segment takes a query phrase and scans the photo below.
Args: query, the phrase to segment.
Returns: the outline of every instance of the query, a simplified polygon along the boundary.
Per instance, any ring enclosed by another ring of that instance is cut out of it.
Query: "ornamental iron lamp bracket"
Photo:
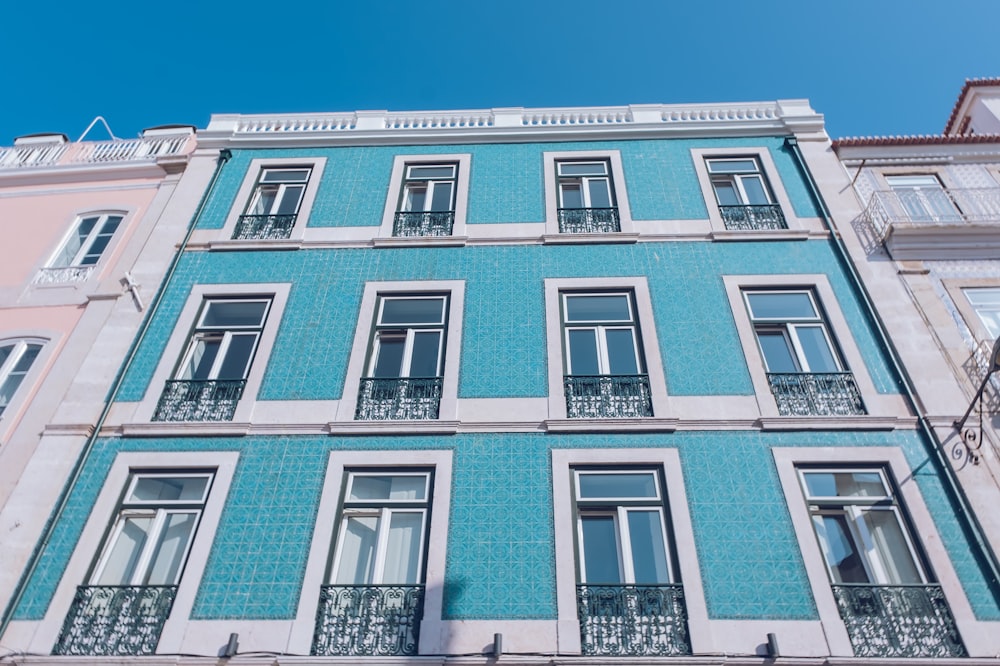
[[[961,435],[964,445],[973,464],[979,464],[979,457],[977,452],[981,445],[981,439],[983,415],[982,399],[987,385],[992,375],[1000,369],[1000,337],[994,343],[989,358],[988,368],[977,391],[964,415],[954,423],[955,427]],[[979,403],[979,420],[978,427],[974,426],[965,429],[966,423],[973,409]]]

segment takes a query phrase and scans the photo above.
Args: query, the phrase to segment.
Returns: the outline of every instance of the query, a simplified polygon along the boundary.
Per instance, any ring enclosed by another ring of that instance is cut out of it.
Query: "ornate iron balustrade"
[[[355,420],[432,420],[438,418],[443,384],[443,377],[431,377],[429,378],[363,378],[361,382],[355,416]]]
[[[118,656],[154,654],[164,623],[169,615],[178,586],[79,586],[52,654],[59,655],[87,655]]]
[[[767,205],[732,205],[718,206],[727,230],[779,230],[788,228],[784,215],[779,205],[775,204]]]
[[[36,284],[55,284],[71,282],[81,282],[87,280],[95,270],[93,265],[85,266],[48,267],[39,269],[33,281]]]
[[[245,380],[167,380],[153,418],[154,421],[225,421],[232,420],[238,402],[245,386]]]
[[[572,376],[566,375],[564,379],[564,387],[567,403],[567,414],[569,418],[622,418],[645,417],[653,415],[648,375],[600,375],[594,376],[576,375]]]
[[[373,656],[416,655],[420,623],[423,611],[424,585],[330,585],[322,587],[311,654],[321,656]]]
[[[962,657],[967,656],[951,612],[939,585],[898,585],[888,586],[843,584],[832,586],[835,599],[857,657]]]
[[[452,236],[455,212],[453,211],[411,212],[406,211],[395,212],[393,231],[393,236],[404,237]]]
[[[865,218],[883,239],[894,224],[921,225],[950,225],[979,224],[1000,225],[1000,188],[943,188],[922,190],[880,190],[873,193],[865,212]]]
[[[583,655],[639,656],[690,655],[691,651],[683,589],[681,585],[598,585],[578,584],[577,589],[578,615],[581,628],[581,647]]]
[[[860,392],[851,373],[768,373],[767,377],[778,407],[779,414],[786,416],[839,416],[862,415],[867,413],[863,404]]]
[[[298,214],[286,214],[284,215],[240,215],[232,239],[249,240],[288,239],[290,235]]]
[[[559,233],[612,233],[621,231],[618,208],[558,208]]]

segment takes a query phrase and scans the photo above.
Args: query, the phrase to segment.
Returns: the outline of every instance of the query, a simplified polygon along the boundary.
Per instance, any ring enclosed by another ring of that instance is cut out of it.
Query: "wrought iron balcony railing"
[[[684,594],[682,585],[599,585],[577,584],[578,615],[581,629],[581,647],[583,655],[630,656],[670,656],[691,654]]]
[[[917,190],[881,190],[873,193],[865,212],[865,217],[881,238],[885,238],[892,226],[897,224],[916,225],[960,225],[971,224],[1000,225],[1000,188],[944,188]]]
[[[784,215],[779,205],[775,204],[767,205],[731,205],[719,206],[721,216],[727,230],[779,230],[788,228]]]
[[[72,282],[82,282],[87,280],[92,274],[95,268],[94,264],[85,266],[47,267],[39,269],[33,281],[36,284],[56,284]]]
[[[177,586],[79,586],[52,654],[59,655],[81,655],[122,656],[154,654],[157,646],[164,623],[169,615],[177,590]]]
[[[572,418],[621,418],[648,417],[653,415],[651,396],[648,375],[604,375],[590,376],[580,375],[564,376],[564,387],[567,403],[567,417]]]
[[[429,237],[452,236],[455,215],[453,211],[412,212],[400,211],[395,213],[393,229],[393,236],[400,237]]]
[[[558,215],[559,233],[612,233],[621,231],[619,212],[616,206],[612,208],[558,208]]]
[[[232,419],[246,384],[246,380],[167,380],[153,418],[154,421],[228,421]]]
[[[322,587],[311,654],[319,656],[396,656],[415,655],[417,651],[420,623],[423,611],[424,585],[330,585]]]
[[[431,377],[427,378],[363,378],[360,383],[358,400],[355,416],[355,420],[432,420],[438,418],[443,384],[443,377]]]
[[[286,214],[284,215],[240,215],[232,239],[247,240],[289,239],[298,214]]]
[[[851,373],[768,373],[767,377],[778,407],[779,414],[786,416],[840,416],[863,415],[867,413],[862,400],[860,392]]]
[[[939,585],[897,585],[889,586],[843,584],[832,586],[835,599],[857,657],[965,657],[966,652],[950,609]]]

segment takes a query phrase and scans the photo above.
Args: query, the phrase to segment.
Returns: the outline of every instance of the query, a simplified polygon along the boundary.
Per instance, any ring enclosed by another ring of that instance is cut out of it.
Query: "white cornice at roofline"
[[[286,146],[371,145],[397,145],[413,143],[508,142],[556,140],[591,140],[615,138],[717,137],[795,135],[804,139],[826,140],[822,115],[815,112],[805,99],[724,104],[636,105],[612,107],[576,107],[533,109],[518,108],[411,112],[365,111],[313,114],[213,115],[207,129],[198,133],[199,146],[203,148],[260,148]]]

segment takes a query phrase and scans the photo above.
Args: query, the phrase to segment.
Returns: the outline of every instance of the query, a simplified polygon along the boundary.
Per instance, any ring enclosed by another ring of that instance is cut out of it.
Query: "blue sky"
[[[118,137],[133,137],[144,127],[177,122],[205,127],[212,113],[243,113],[437,109],[754,101],[806,97],[825,116],[830,136],[940,133],[966,77],[1000,76],[1000,0],[767,0],[747,1],[601,0],[424,0],[240,2],[95,2],[31,0],[7,3],[2,40],[8,63],[0,69],[0,145],[10,145],[17,135],[46,131],[62,132],[77,140],[95,115],[104,116]],[[88,138],[107,138],[96,130]]]

